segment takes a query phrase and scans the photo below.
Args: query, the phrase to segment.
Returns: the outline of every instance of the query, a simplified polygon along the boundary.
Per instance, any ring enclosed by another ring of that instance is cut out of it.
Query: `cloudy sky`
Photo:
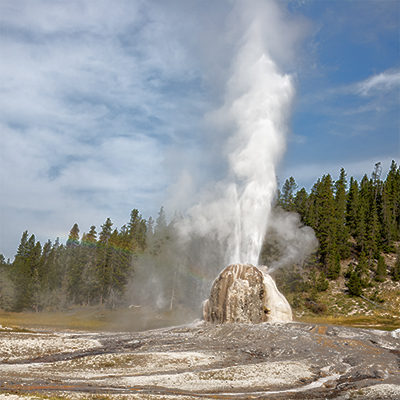
[[[186,172],[198,187],[219,179],[225,172],[220,133],[212,129],[210,115],[221,106],[238,44],[246,31],[248,20],[238,15],[237,3],[241,3],[240,12],[272,1],[158,0],[0,0],[0,7],[0,253],[12,259],[24,230],[34,233],[41,242],[58,237],[64,242],[72,225],[77,221],[82,233],[92,225],[99,227],[109,216],[118,228],[127,222],[132,209],[137,208],[145,218],[156,217],[161,205],[169,205],[182,189],[182,171]],[[357,179],[372,172],[375,162],[382,161],[384,176],[392,159],[399,162],[400,103],[399,38],[400,5],[399,1],[372,1],[289,0],[276,3],[276,15],[266,14],[264,34],[270,54],[283,73],[291,76],[296,88],[289,124],[291,132],[287,140],[287,151],[277,170],[280,183],[292,174],[299,185],[309,190],[318,177],[330,172],[336,179],[341,167]]]

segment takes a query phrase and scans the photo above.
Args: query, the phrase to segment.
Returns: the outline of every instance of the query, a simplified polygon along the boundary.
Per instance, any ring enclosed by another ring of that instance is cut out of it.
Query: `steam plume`
[[[216,184],[214,188],[199,195],[200,202],[188,210],[184,219],[178,224],[183,237],[189,237],[193,234],[212,235],[226,244],[226,263],[251,263],[257,266],[265,232],[277,186],[275,168],[284,153],[289,112],[294,94],[294,86],[290,76],[281,72],[271,56],[275,45],[270,37],[281,33],[274,32],[272,18],[261,19],[270,13],[276,13],[277,9],[273,2],[263,3],[266,7],[248,7],[244,10],[245,2],[237,2],[238,10],[243,12],[243,23],[247,26],[233,61],[230,76],[226,83],[223,105],[209,117],[217,131],[229,130],[230,134],[224,143],[225,153],[221,155],[226,160],[228,167],[227,177]]]

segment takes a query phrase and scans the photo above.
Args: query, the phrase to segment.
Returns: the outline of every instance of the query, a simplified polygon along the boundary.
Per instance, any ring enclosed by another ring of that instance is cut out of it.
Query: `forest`
[[[137,209],[133,209],[128,222],[119,229],[113,227],[113,222],[108,217],[98,231],[94,225],[81,234],[78,222],[72,226],[65,244],[56,239],[53,244],[50,240],[43,244],[35,240],[35,234],[23,233],[13,261],[7,260],[0,254],[0,309],[17,312],[24,311],[61,310],[73,306],[87,306],[98,304],[113,309],[147,299],[155,307],[167,309],[178,306],[198,307],[198,298],[204,296],[216,274],[196,264],[196,257],[185,256],[179,249],[175,223],[177,215],[169,222],[162,206],[156,219],[145,220]],[[347,296],[360,296],[373,282],[400,281],[400,167],[393,161],[386,177],[382,179],[381,163],[376,163],[371,176],[365,175],[359,182],[351,176],[349,180],[343,167],[336,181],[328,174],[318,179],[309,193],[303,188],[299,189],[293,177],[287,178],[276,196],[275,208],[299,214],[303,224],[312,228],[319,242],[318,248],[300,266],[288,265],[278,271],[275,276],[278,286],[285,294],[308,291],[315,293],[326,291],[330,282],[342,277],[346,280]],[[274,232],[267,232],[259,264],[268,265],[271,260],[279,258],[280,254],[274,244]],[[192,252],[212,253],[211,239],[197,237],[197,242],[192,244]],[[388,253],[396,253],[396,261],[393,266],[388,266],[383,255]],[[350,259],[349,268],[342,270],[341,261]],[[181,267],[183,257],[186,268]]]

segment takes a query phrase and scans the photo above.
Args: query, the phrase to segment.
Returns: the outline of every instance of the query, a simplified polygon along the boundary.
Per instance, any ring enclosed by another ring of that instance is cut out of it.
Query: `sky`
[[[0,0],[0,252],[12,261],[23,231],[27,230],[43,243],[58,238],[64,243],[73,224],[77,222],[83,234],[94,224],[100,232],[100,226],[109,216],[117,228],[128,222],[131,210],[137,208],[144,218],[156,217],[161,206],[166,206],[169,218],[178,206],[181,191],[195,198],[196,188],[211,185],[226,174],[223,146],[226,140],[210,121],[223,102],[238,46],[246,32],[246,18],[239,18],[236,4],[241,3],[241,12],[272,2],[278,15],[265,15],[264,38],[271,56],[282,73],[291,77],[296,92],[287,121],[290,131],[286,139],[286,153],[276,169],[280,185],[290,176],[309,191],[318,178],[328,173],[336,180],[341,167],[357,179],[372,172],[376,162],[382,162],[384,179],[392,160],[400,163],[400,1],[302,0],[273,1],[159,0]],[[195,190],[187,190],[184,178],[188,177]]]

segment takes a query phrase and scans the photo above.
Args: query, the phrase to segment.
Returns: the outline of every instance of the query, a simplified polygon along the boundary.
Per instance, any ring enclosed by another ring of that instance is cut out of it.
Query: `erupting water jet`
[[[204,320],[214,323],[251,323],[274,322],[288,322],[292,321],[292,315],[291,308],[285,297],[279,292],[272,277],[267,272],[268,267],[256,267],[250,264],[231,264],[222,271],[214,282],[211,290],[209,299],[204,302],[203,307],[203,316]]]

